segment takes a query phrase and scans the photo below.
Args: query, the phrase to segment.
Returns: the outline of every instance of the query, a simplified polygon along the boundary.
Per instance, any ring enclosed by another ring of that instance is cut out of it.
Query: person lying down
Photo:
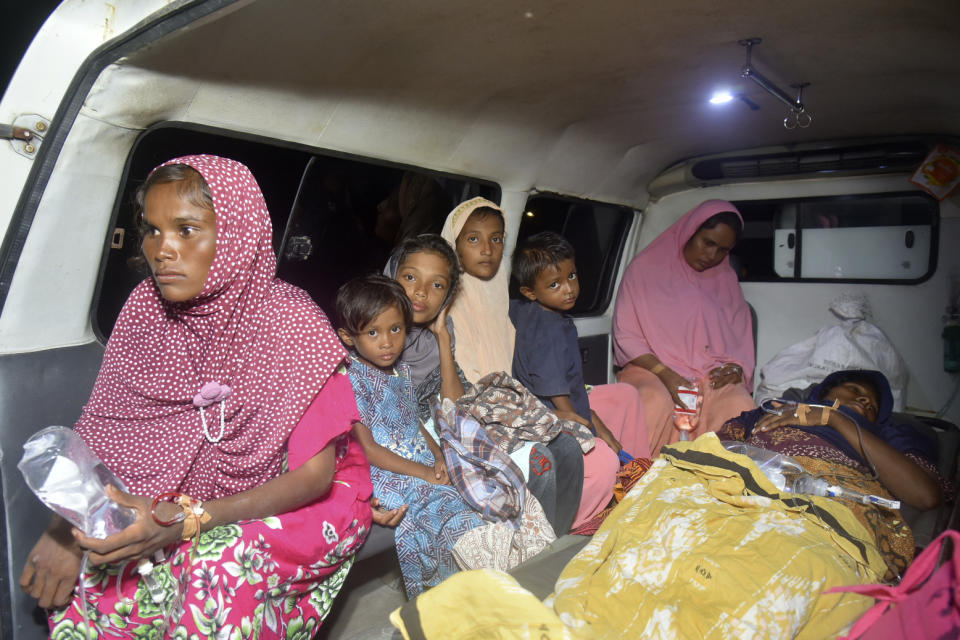
[[[773,402],[728,421],[718,432],[720,440],[734,440],[793,457],[809,472],[836,484],[862,493],[897,499],[920,510],[934,509],[940,502],[948,484],[937,472],[935,443],[909,425],[897,424],[892,415],[893,399],[889,383],[881,372],[862,370],[849,370],[832,373],[807,393],[806,402],[799,405]],[[914,557],[914,539],[899,512],[850,502],[845,502],[872,533],[888,564],[888,580],[901,575]]]
[[[553,592],[542,604],[505,573],[472,571],[457,575],[390,616],[395,627],[406,628],[415,620],[427,638],[449,637],[453,629],[534,629],[554,637],[583,638],[634,637],[771,637],[816,638],[835,637],[872,606],[874,599],[852,593],[825,593],[835,586],[877,583],[894,577],[912,556],[912,538],[899,513],[872,506],[870,515],[853,503],[832,498],[781,492],[748,457],[727,450],[720,438],[736,439],[758,446],[769,445],[796,457],[809,472],[827,474],[862,490],[929,507],[941,497],[929,458],[929,442],[892,422],[885,379],[874,371],[830,375],[808,395],[810,402],[836,404],[836,409],[794,407],[780,415],[744,412],[717,433],[669,446],[612,512],[589,543],[564,567]],[[891,476],[906,463],[915,466],[899,473],[918,473],[914,495]],[[871,479],[870,466],[876,467],[880,479]],[[804,413],[808,425],[796,425]]]

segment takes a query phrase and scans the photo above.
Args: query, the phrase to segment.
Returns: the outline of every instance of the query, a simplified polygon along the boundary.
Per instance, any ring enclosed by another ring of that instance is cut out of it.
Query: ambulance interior
[[[34,41],[0,103],[0,122],[28,128],[34,137],[0,142],[0,220],[6,232],[0,252],[0,424],[5,550],[0,559],[0,638],[41,638],[47,633],[42,614],[16,584],[27,554],[48,517],[15,468],[23,441],[44,425],[73,424],[92,387],[109,333],[126,295],[144,275],[128,265],[138,250],[131,195],[153,166],[181,154],[211,152],[246,162],[261,183],[272,217],[279,276],[307,289],[325,311],[342,282],[381,263],[386,254],[376,228],[392,224],[389,208],[416,182],[434,224],[461,200],[480,195],[500,203],[506,215],[507,255],[518,240],[542,230],[559,231],[575,242],[584,292],[574,310],[588,384],[615,380],[611,343],[613,303],[629,260],[691,208],[710,197],[734,201],[745,218],[742,240],[733,252],[743,293],[754,311],[757,370],[779,352],[840,321],[828,308],[840,295],[861,295],[904,363],[907,379],[902,410],[939,423],[943,472],[957,473],[960,373],[945,366],[944,328],[960,321],[960,195],[938,198],[911,181],[938,145],[960,148],[960,43],[956,26],[960,8],[950,0],[910,3],[897,0],[789,3],[709,2],[702,0],[590,3],[565,2],[407,3],[194,0],[97,3],[66,0],[51,16]],[[391,562],[370,549],[320,637],[361,637],[389,627],[385,614],[403,598],[393,589],[378,606],[367,590],[390,591]],[[928,536],[956,523],[950,504],[923,521]]]

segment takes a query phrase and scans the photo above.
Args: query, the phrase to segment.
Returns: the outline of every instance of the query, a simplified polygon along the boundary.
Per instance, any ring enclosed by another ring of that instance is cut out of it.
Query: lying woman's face
[[[736,233],[734,229],[725,223],[720,223],[712,228],[701,228],[692,236],[683,249],[683,255],[688,265],[698,272],[702,272],[718,265],[726,257],[736,244]]]
[[[178,194],[178,182],[168,182],[153,186],[146,195],[144,202],[143,220],[144,232],[142,243],[143,253],[162,296],[170,302],[184,302],[196,297],[202,292],[216,252],[217,237],[216,220],[213,210],[196,206]]]
[[[458,235],[456,243],[456,250],[465,272],[482,280],[489,280],[497,273],[503,256],[504,224],[502,217],[495,212],[489,211],[476,211],[472,213]]]
[[[878,414],[879,400],[875,391],[867,385],[854,381],[848,381],[830,389],[823,397],[824,403],[831,403],[838,399],[841,405],[852,409],[872,422],[876,420]]]
[[[396,280],[402,285],[412,305],[414,324],[423,325],[433,321],[439,313],[449,290],[451,265],[443,255],[430,251],[422,251],[408,254],[397,270]]]

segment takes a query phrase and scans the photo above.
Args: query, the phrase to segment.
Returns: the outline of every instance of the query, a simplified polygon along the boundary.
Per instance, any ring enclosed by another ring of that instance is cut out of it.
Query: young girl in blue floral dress
[[[439,445],[425,430],[418,417],[415,392],[406,366],[397,362],[403,350],[407,328],[412,322],[412,306],[401,285],[385,276],[371,275],[351,280],[339,290],[336,303],[341,322],[340,339],[351,349],[348,370],[363,423],[355,424],[354,431],[370,462],[374,492],[383,508],[391,509],[409,505],[407,514],[396,529],[396,545],[406,591],[410,598],[458,571],[450,550],[465,532],[484,524],[478,513],[467,504],[450,482]]]

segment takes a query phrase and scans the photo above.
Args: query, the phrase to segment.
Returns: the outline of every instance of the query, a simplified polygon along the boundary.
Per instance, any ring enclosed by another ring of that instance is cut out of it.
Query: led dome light
[[[734,97],[733,94],[726,90],[720,90],[715,92],[712,96],[709,101],[711,104],[718,105],[727,103],[732,101]]]

